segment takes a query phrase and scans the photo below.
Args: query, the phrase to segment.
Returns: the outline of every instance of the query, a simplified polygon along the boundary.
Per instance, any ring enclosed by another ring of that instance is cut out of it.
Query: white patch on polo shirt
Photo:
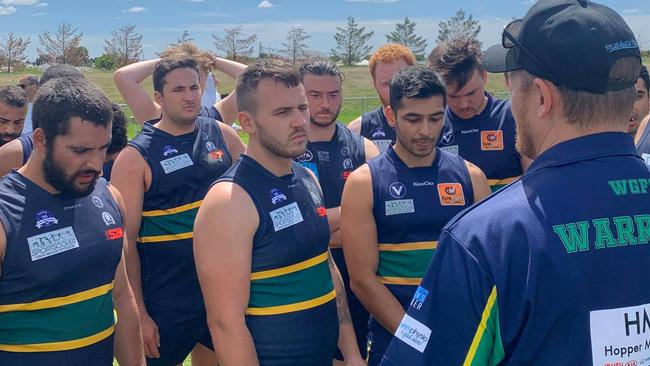
[[[79,246],[76,236],[72,227],[69,226],[64,228],[29,237],[27,239],[28,244],[32,261],[38,260],[71,250],[79,247]]]
[[[274,210],[269,213],[271,217],[274,227],[274,231],[277,232],[283,229],[290,227],[299,223],[303,221],[303,217],[300,211],[300,209],[297,203],[294,202],[290,204]]]
[[[431,335],[431,329],[422,323],[406,314],[405,314],[395,334],[396,337],[408,345],[412,347],[421,353],[425,350]]]
[[[167,175],[173,172],[193,165],[193,162],[190,156],[186,153],[176,156],[160,161],[160,163],[164,170]]]

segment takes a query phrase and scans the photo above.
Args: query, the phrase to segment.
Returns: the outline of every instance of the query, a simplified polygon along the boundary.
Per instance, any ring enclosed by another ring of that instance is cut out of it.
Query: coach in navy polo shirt
[[[517,125],[519,153],[534,160],[524,177],[457,216],[443,229],[435,256],[386,353],[382,365],[637,365],[650,358],[650,192],[650,170],[637,155],[631,136],[625,133],[634,100],[634,84],[639,74],[641,59],[635,36],[623,19],[610,8],[584,0],[539,0],[522,19],[510,23],[503,32],[502,43],[487,50],[482,66],[489,72],[508,72],[513,112]]]

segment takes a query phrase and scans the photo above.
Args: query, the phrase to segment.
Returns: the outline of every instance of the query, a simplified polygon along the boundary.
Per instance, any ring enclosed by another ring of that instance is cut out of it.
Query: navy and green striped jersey
[[[114,322],[112,291],[116,269],[120,260],[123,246],[123,225],[121,213],[108,188],[105,180],[100,178],[92,192],[84,198],[69,198],[61,194],[51,194],[14,170],[0,181],[0,217],[6,233],[6,247],[0,274],[0,365],[112,365]]]
[[[330,365],[335,354],[338,336],[338,322],[334,289],[328,264],[329,226],[322,196],[316,183],[306,168],[297,163],[292,163],[292,174],[277,177],[251,158],[244,155],[219,181],[233,182],[246,191],[254,203],[259,216],[259,224],[253,239],[249,302],[246,312],[246,323],[252,336],[260,363],[264,365]]]
[[[403,162],[391,147],[387,152],[368,162],[372,181],[373,203],[373,215],[376,223],[379,258],[377,273],[381,281],[401,304],[406,309],[436,249],[440,232],[450,219],[473,203],[473,189],[470,176],[465,162],[461,157],[438,149],[431,166],[410,168]],[[370,365],[378,364],[392,336],[377,322],[373,320],[370,325],[373,338]]]
[[[378,148],[381,153],[387,151],[390,146],[395,143],[396,139],[395,129],[389,125],[384,109],[381,105],[378,108],[363,114],[361,118],[361,122],[360,135],[372,141]]]
[[[559,143],[541,154],[522,178],[458,216],[447,225],[440,237],[437,252],[398,329],[381,365],[599,365],[642,365],[650,358],[650,288],[646,280],[650,275],[650,170],[638,156],[631,137],[624,133],[599,133]]]
[[[137,239],[137,246],[140,262],[143,293],[145,302],[183,310],[202,311],[204,307],[195,267],[192,242],[194,220],[199,207],[210,186],[231,166],[232,159],[223,138],[219,125],[212,119],[197,117],[195,130],[191,133],[179,136],[173,136],[153,126],[154,121],[145,124],[140,134],[130,141],[128,145],[137,149],[146,161],[151,172],[151,184],[144,196],[141,224]]]
[[[496,191],[517,178],[522,174],[520,156],[515,147],[516,128],[514,118],[511,111],[511,101],[500,100],[487,93],[487,104],[482,112],[470,119],[465,120],[458,117],[447,107],[445,113],[445,129],[438,144],[444,150],[455,153],[478,166],[485,174],[492,191]]]

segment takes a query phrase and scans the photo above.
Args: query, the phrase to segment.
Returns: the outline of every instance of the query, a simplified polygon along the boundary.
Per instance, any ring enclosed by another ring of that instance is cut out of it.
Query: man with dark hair
[[[521,157],[515,148],[515,140],[516,130],[510,101],[500,100],[485,91],[487,80],[487,73],[481,65],[482,52],[478,41],[473,38],[458,38],[445,43],[439,44],[428,57],[428,65],[440,75],[446,84],[448,104],[445,113],[445,121],[446,127],[440,142],[441,147],[446,150],[458,154],[465,159],[474,163],[485,172],[492,190],[495,191],[519,177],[530,162],[527,158]]]
[[[502,43],[487,49],[482,65],[490,72],[507,72],[517,130],[517,147],[522,155],[535,160],[523,177],[452,219],[440,236],[437,252],[397,331],[382,365],[592,365],[635,364],[650,357],[643,326],[650,311],[650,291],[646,279],[650,274],[650,253],[646,244],[650,239],[650,168],[638,157],[631,136],[626,133],[641,62],[640,52],[633,33],[622,17],[610,8],[587,0],[538,0],[524,17],[507,25],[502,34]]]
[[[632,113],[630,119],[630,128],[640,121],[641,122],[636,132],[635,142],[639,153],[643,157],[646,162],[650,163],[650,129],[647,128],[650,117],[650,76],[645,65],[642,65],[640,75],[635,85],[636,93],[636,97]],[[631,128],[627,131],[631,133]]]
[[[318,180],[323,193],[330,229],[330,251],[335,262],[340,271],[344,283],[353,326],[362,358],[366,358],[369,314],[351,291],[349,287],[349,278],[341,247],[340,226],[339,222],[341,197],[345,182],[350,173],[366,162],[379,154],[377,147],[369,140],[352,132],[344,125],[337,122],[342,103],[342,87],[343,75],[335,65],[328,61],[314,61],[301,65],[299,70],[307,98],[310,112],[310,125],[309,140],[305,153],[295,159],[314,173]],[[338,355],[339,360],[343,355]]]
[[[113,116],[112,121],[112,132],[111,143],[107,149],[106,158],[102,168],[103,177],[109,182],[111,178],[112,168],[119,153],[126,147],[128,140],[127,132],[126,128],[127,124],[126,117],[121,108],[117,103],[112,103],[112,112]]]
[[[0,180],[0,236],[0,365],[112,365],[114,355],[122,365],[142,365],[143,358],[139,319],[132,292],[128,284],[123,258],[124,237],[123,224],[123,201],[118,191],[98,177],[110,138],[111,110],[109,100],[99,89],[83,79],[59,79],[42,87],[34,103],[34,117],[42,123],[34,132],[35,150],[26,165]],[[120,317],[115,324],[113,304]]]
[[[200,99],[199,73],[196,61],[190,58],[165,58],[157,63],[153,72],[155,89],[154,97],[162,112],[162,117],[145,123],[142,132],[132,140],[117,158],[112,173],[112,182],[125,197],[127,222],[126,229],[129,238],[126,255],[127,270],[141,316],[145,353],[148,365],[175,365],[181,363],[197,343],[212,347],[193,257],[193,226],[196,213],[211,184],[227,170],[244,149],[244,144],[230,127],[209,118],[199,117]]]
[[[70,65],[64,64],[58,64],[47,68],[41,77],[39,81],[39,85],[41,86],[48,82],[49,80],[61,78],[84,78],[83,74],[75,67]],[[37,129],[37,126],[33,127]]]
[[[167,58],[192,58],[198,63],[200,93],[203,93],[208,74],[211,70],[216,69],[235,79],[246,66],[240,63],[215,56],[211,53],[201,50],[192,43],[186,42],[170,47],[162,52],[159,59],[137,62],[123,67],[117,70],[114,75],[114,81],[120,93],[131,110],[137,123],[142,124],[146,121],[160,117],[161,107],[144,89],[140,84],[154,72],[154,68],[160,60]],[[236,102],[236,95],[232,93],[227,97],[221,99],[211,106],[200,106],[199,116],[212,118],[230,125],[235,121],[237,113]]]
[[[28,101],[26,93],[20,87],[14,86],[2,86],[0,89],[0,147],[17,138],[21,135],[23,129],[25,118],[28,108]]]
[[[205,300],[212,337],[220,365],[296,365],[331,366],[336,352],[337,340],[348,365],[363,365],[352,328],[343,284],[328,249],[330,232],[322,195],[313,173],[292,160],[304,153],[308,141],[309,109],[299,73],[286,63],[260,61],[248,67],[238,78],[236,89],[241,127],[251,136],[246,154],[211,188],[199,210],[195,228],[195,259]]]
[[[389,104],[389,87],[391,80],[396,72],[408,66],[416,65],[416,58],[412,51],[403,45],[395,44],[388,44],[379,48],[371,57],[369,63],[369,70],[373,80],[373,85],[380,99],[381,105],[376,109],[364,114],[350,123],[348,127],[352,131],[374,142],[381,152],[387,151],[388,147],[395,143],[395,133],[394,128],[390,126],[387,119],[385,109]]]
[[[33,130],[31,117],[33,102],[39,83],[39,78],[35,75],[26,75],[21,77],[17,86],[23,89],[25,92],[29,101],[28,108],[22,133],[23,134],[29,133]]]
[[[351,174],[345,186],[341,207],[341,227],[344,251],[352,289],[371,315],[370,330],[372,337],[369,365],[378,365],[434,253],[440,230],[453,216],[489,194],[489,188],[485,177],[479,168],[456,155],[443,151],[436,147],[444,124],[445,88],[441,80],[428,68],[413,66],[399,71],[390,83],[390,104],[386,109],[389,121],[395,129],[397,137],[395,145]]]

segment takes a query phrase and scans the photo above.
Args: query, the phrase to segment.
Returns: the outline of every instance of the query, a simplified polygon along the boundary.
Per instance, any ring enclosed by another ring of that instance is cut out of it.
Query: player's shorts
[[[160,346],[159,348],[160,358],[147,358],[147,365],[152,366],[174,366],[182,363],[191,352],[198,342],[212,350],[214,350],[208,326],[205,312],[193,312],[185,310],[181,310],[153,304],[146,304],[147,311],[158,327],[160,339]]]

